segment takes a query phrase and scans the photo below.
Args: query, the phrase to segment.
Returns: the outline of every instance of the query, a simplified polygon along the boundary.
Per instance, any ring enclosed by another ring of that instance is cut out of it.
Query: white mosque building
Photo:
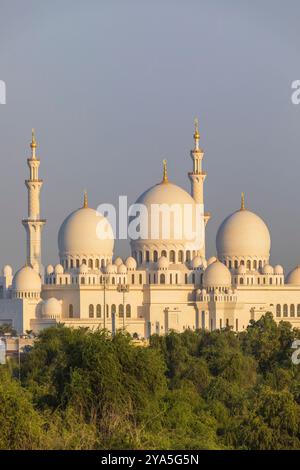
[[[125,260],[114,256],[114,241],[112,237],[104,239],[98,236],[97,227],[102,216],[95,210],[90,208],[85,194],[83,207],[74,211],[63,221],[58,234],[59,263],[54,266],[50,265],[42,272],[41,232],[46,221],[40,217],[40,192],[43,182],[39,177],[40,161],[36,154],[36,141],[33,131],[31,145],[31,155],[27,162],[31,173],[25,183],[28,191],[28,217],[22,221],[26,230],[27,242],[26,246],[27,256],[26,264],[13,275],[12,268],[8,265],[4,267],[0,281],[0,324],[9,323],[21,334],[29,330],[37,332],[44,328],[62,323],[71,327],[105,328],[113,333],[122,328],[138,338],[148,338],[152,333],[164,334],[171,330],[180,331],[202,328],[217,329],[229,326],[238,331],[245,329],[251,319],[257,320],[267,312],[272,312],[276,321],[286,319],[296,327],[300,325],[300,267],[296,267],[286,278],[282,265],[271,266],[269,262],[271,241],[268,227],[260,217],[245,207],[243,195],[240,209],[234,212],[225,219],[219,228],[216,239],[217,258],[205,259],[205,227],[210,215],[204,212],[203,186],[206,175],[202,168],[203,152],[199,145],[200,137],[196,121],[194,137],[194,148],[191,152],[193,166],[189,176],[191,183],[191,194],[169,181],[165,164],[162,181],[144,192],[136,201],[149,209],[149,225],[152,205],[159,204],[190,206],[202,220],[201,233],[195,240],[191,239],[162,236],[162,219],[156,223],[158,235],[132,239],[130,243],[132,255]]]

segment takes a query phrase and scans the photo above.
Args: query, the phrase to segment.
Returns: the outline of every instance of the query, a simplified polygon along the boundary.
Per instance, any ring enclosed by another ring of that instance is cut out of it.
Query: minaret
[[[210,214],[204,212],[204,202],[203,187],[206,176],[206,173],[202,171],[202,162],[204,154],[202,150],[199,145],[200,137],[198,126],[198,119],[195,119],[194,126],[195,124],[194,136],[194,147],[190,153],[193,163],[193,171],[188,173],[189,178],[191,182],[191,194],[203,216],[204,222],[204,229],[210,217]],[[203,241],[203,248],[199,254],[205,257],[205,233],[203,233],[204,240]]]
[[[28,217],[22,221],[26,231],[27,245],[27,255],[26,262],[41,274],[42,274],[41,256],[41,233],[46,220],[40,218],[40,192],[43,184],[43,180],[39,179],[38,173],[40,164],[40,160],[36,156],[36,152],[37,142],[36,144],[34,129],[32,129],[32,139],[30,144],[31,150],[31,157],[26,160],[30,171],[29,179],[24,181],[28,191]]]

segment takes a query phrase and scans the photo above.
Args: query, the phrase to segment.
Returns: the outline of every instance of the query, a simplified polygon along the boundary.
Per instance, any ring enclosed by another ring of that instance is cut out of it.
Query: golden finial
[[[198,118],[195,118],[194,123],[194,138],[195,140],[199,140],[200,138],[199,129],[199,125]]]
[[[32,139],[30,145],[30,146],[32,149],[37,147],[37,145],[35,137],[35,130],[36,129],[32,128]]]
[[[245,195],[243,191],[241,194],[241,206],[240,210],[245,210]]]
[[[83,208],[88,208],[88,198],[87,191],[84,191],[84,201]]]
[[[165,183],[168,183],[167,168],[167,162],[164,158],[163,163],[163,181],[161,182]]]

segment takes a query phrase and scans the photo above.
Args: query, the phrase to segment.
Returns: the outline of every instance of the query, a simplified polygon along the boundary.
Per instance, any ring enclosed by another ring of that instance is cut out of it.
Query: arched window
[[[193,273],[192,276],[192,283],[195,284],[195,273]]]
[[[273,279],[271,277],[269,280],[269,284],[272,285],[272,283]]]
[[[166,250],[162,250],[161,255],[162,256],[167,257],[167,253]]]
[[[83,262],[81,263],[86,265],[86,259],[83,259],[82,261]]]
[[[80,268],[78,267],[80,266],[79,259],[76,259],[76,268]]]
[[[147,249],[146,254],[146,262],[149,263],[150,259],[150,253]]]
[[[153,258],[154,262],[157,262],[158,260],[158,253],[155,249],[153,253]]]
[[[286,317],[288,316],[288,305],[286,304],[284,304],[283,309],[283,316]]]
[[[228,265],[229,269],[233,268],[232,267],[232,262],[233,261],[229,260]]]
[[[73,318],[73,305],[71,304],[69,304],[69,318]]]
[[[175,283],[178,284],[178,275],[176,272],[175,277]]]
[[[174,263],[175,261],[175,252],[176,251],[172,250],[170,252],[170,262]]]
[[[172,277],[172,274],[170,274],[170,283],[171,285],[173,281]]]
[[[93,318],[94,316],[94,305],[90,304],[89,307],[89,318]]]
[[[185,275],[185,284],[188,284],[188,276],[186,272]]]
[[[70,260],[70,268],[73,269],[74,265],[74,264],[73,260]]]
[[[116,314],[116,306],[117,305],[113,304],[111,306],[111,312],[112,316],[114,314]]]
[[[178,255],[178,262],[182,263],[183,261],[183,251],[181,250],[179,250]]]
[[[129,318],[131,317],[131,306],[132,305],[128,304],[126,306],[126,317]]]
[[[253,267],[256,271],[257,267],[257,262],[255,259],[253,263]]]
[[[101,305],[99,304],[97,304],[96,309],[96,314],[97,318],[101,318]]]
[[[140,274],[139,277],[139,284],[142,284],[142,274]]]
[[[83,277],[81,277],[81,284],[85,284],[85,278]]]
[[[249,269],[250,271],[251,267],[251,261],[249,260],[247,260],[247,269]]]
[[[143,260],[143,255],[141,250],[139,253],[139,263],[141,264]]]
[[[297,304],[297,317],[300,317],[300,304]]]
[[[191,259],[191,254],[190,250],[187,250],[186,253],[186,262],[189,262]]]
[[[132,284],[136,283],[135,282],[135,276],[133,273],[131,277]]]
[[[124,306],[125,305],[121,304],[119,306],[119,317],[122,318],[123,318],[124,314]]]
[[[240,284],[243,285],[244,284],[244,280],[241,276],[240,280]]]
[[[234,268],[237,269],[238,267],[238,262],[236,259],[234,262]]]
[[[244,265],[245,264],[244,260],[241,260],[240,265]]]
[[[95,266],[98,270],[99,269],[100,263],[99,264],[99,259],[96,259],[95,262]]]
[[[105,266],[105,260],[103,259],[101,259],[101,268],[104,268]]]
[[[89,268],[93,268],[93,260],[91,259],[89,259],[88,264]]]
[[[160,284],[165,284],[165,274],[160,274]]]
[[[292,304],[290,306],[290,315],[291,317],[295,317],[295,306],[296,305]]]
[[[259,264],[259,269],[262,269],[262,262],[260,259]]]
[[[281,305],[279,304],[277,304],[276,309],[276,317],[280,317],[281,315]]]
[[[115,285],[115,278],[113,276],[112,280],[112,284]]]

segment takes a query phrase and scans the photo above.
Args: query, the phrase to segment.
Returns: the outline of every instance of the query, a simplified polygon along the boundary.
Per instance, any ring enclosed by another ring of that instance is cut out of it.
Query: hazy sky
[[[147,188],[161,180],[163,158],[168,159],[168,174],[172,181],[190,190],[187,172],[191,170],[189,151],[192,145],[193,118],[199,116],[201,144],[205,152],[204,167],[208,175],[205,184],[205,207],[213,214],[207,229],[207,250],[209,255],[215,254],[215,237],[218,226],[227,215],[239,207],[241,190],[246,192],[246,206],[261,215],[270,228],[272,240],[272,263],[281,263],[290,268],[300,261],[300,107],[291,103],[291,82],[300,78],[300,2],[272,0],[205,0],[79,0],[0,0],[0,78],[7,84],[7,105],[0,105],[0,150],[1,160],[0,183],[0,264],[11,263],[15,268],[25,262],[25,231],[20,222],[27,214],[27,195],[23,180],[28,176],[27,159],[32,126],[36,128],[41,163],[40,174],[44,181],[42,193],[42,215],[47,219],[43,239],[43,263],[57,262],[57,232],[66,214],[82,205],[82,190],[88,189],[90,205],[94,207],[103,202],[116,202],[119,194],[127,194],[131,203]],[[129,252],[128,243],[117,243],[117,250],[122,256]]]

